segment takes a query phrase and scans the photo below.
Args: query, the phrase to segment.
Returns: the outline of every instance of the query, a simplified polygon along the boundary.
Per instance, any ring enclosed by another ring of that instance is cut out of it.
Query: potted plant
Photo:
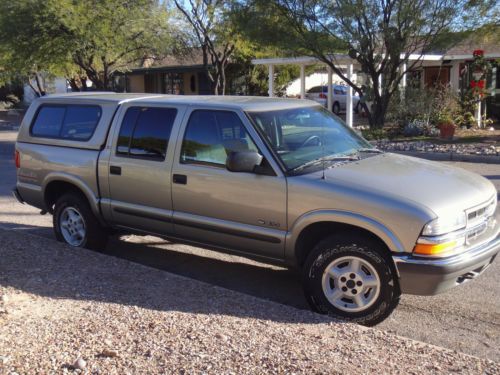
[[[448,140],[452,140],[455,133],[456,126],[450,113],[446,112],[444,112],[439,115],[438,120],[438,127],[440,131],[440,138]]]

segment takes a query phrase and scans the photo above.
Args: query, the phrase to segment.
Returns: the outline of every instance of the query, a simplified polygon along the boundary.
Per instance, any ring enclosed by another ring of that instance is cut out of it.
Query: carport
[[[300,66],[300,97],[305,100],[306,88],[306,79],[305,68],[309,65],[322,65],[327,67],[327,72],[328,80],[327,85],[328,89],[327,96],[327,108],[331,111],[333,102],[332,82],[333,72],[330,67],[323,62],[316,58],[304,56],[302,57],[252,59],[253,65],[263,65],[268,67],[269,85],[268,96],[274,97],[274,75],[276,66],[291,64]],[[413,67],[416,69],[426,66],[445,66],[450,68],[450,78],[449,83],[451,87],[458,90],[459,68],[459,63],[465,56],[425,55],[413,54],[409,56],[409,61],[413,62],[419,60],[418,66]],[[353,73],[361,68],[356,60],[345,54],[333,54],[328,57],[340,68],[343,69],[347,78],[352,79]],[[351,128],[353,125],[353,101],[352,99],[353,91],[352,87],[348,85],[348,89],[346,101],[346,122]],[[405,88],[407,84],[407,75],[405,74],[401,82],[401,89]],[[402,70],[406,72],[407,68],[406,64],[402,66]],[[382,83],[382,76],[379,76],[379,83]],[[424,84],[422,76],[420,85]]]

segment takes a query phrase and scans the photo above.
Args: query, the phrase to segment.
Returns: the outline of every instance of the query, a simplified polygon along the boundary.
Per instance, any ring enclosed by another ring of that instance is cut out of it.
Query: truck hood
[[[492,183],[482,176],[454,167],[443,164],[422,159],[389,153],[385,153],[357,161],[326,169],[325,174],[326,183],[342,182],[355,188],[385,194],[414,202],[425,206],[439,216],[449,213],[455,213],[460,210],[465,210],[484,203],[498,193]]]

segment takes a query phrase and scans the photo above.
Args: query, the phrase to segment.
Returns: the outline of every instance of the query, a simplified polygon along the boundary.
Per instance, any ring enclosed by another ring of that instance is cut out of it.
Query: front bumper
[[[445,291],[451,288],[464,283],[479,276],[494,260],[497,255],[500,251],[500,234],[497,234],[495,238],[481,245],[462,253],[448,258],[436,259],[417,257],[410,255],[393,257],[400,279],[400,287],[402,293],[421,295],[434,295]]]

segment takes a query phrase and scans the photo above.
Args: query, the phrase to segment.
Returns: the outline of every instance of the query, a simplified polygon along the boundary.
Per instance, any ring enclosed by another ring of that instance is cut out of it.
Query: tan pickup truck
[[[500,248],[500,229],[496,190],[489,181],[478,175],[432,162],[378,151],[333,115],[313,101],[242,97],[179,96],[99,93],[42,97],[31,105],[22,123],[16,145],[17,185],[14,192],[17,199],[52,214],[56,238],[72,246],[103,250],[110,230],[155,234],[171,240],[239,254],[301,270],[305,294],[313,309],[337,318],[372,325],[386,318],[397,305],[401,293],[432,295],[474,279],[492,263]]]

